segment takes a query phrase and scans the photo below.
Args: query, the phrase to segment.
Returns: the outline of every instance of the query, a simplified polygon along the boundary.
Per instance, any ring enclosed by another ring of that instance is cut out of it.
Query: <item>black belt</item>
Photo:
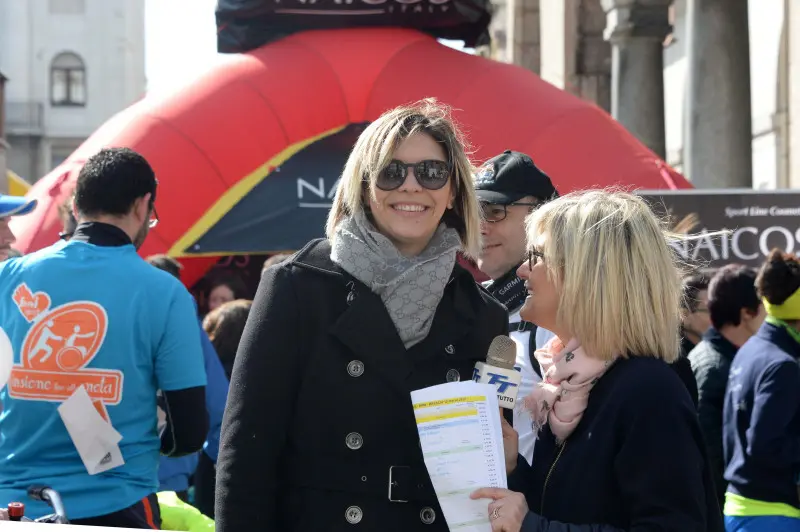
[[[436,495],[425,466],[383,465],[356,462],[347,460],[343,462],[340,457],[323,462],[316,459],[312,462],[307,459],[294,460],[286,469],[289,484],[294,487],[366,494],[387,499],[391,502],[402,503],[413,501],[422,501],[427,502],[436,501]]]

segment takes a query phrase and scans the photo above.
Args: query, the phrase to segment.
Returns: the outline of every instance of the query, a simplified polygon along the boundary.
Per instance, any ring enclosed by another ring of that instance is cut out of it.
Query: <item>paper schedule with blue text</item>
[[[502,438],[501,420],[496,388],[487,384],[465,381],[444,384],[414,391],[411,396],[426,467],[450,531],[467,532],[491,532],[491,527],[488,515],[488,500],[470,500],[469,494],[480,487],[507,487]]]

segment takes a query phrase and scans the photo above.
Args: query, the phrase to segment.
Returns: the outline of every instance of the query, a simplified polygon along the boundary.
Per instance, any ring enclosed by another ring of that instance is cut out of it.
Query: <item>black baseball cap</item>
[[[481,202],[506,205],[514,202],[526,196],[532,196],[545,201],[558,197],[558,193],[548,176],[537,167],[529,156],[519,152],[507,150],[501,154],[489,159],[477,172],[475,185],[478,198]]]

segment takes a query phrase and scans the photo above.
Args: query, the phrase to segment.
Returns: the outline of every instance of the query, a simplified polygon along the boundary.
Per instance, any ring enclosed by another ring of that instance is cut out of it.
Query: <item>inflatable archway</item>
[[[7,173],[7,178],[9,194],[13,196],[25,196],[31,188],[30,184],[14,172],[9,170]]]
[[[338,173],[360,128],[391,107],[426,97],[435,97],[450,105],[472,144],[476,163],[509,148],[528,153],[553,178],[560,191],[618,184],[635,188],[687,188],[687,183],[599,108],[551,86],[527,70],[454,50],[415,30],[379,28],[306,31],[275,41],[251,52],[226,56],[205,75],[165,98],[147,97],[108,121],[59,167],[35,184],[29,194],[41,202],[34,214],[13,220],[20,251],[29,252],[54,242],[60,227],[56,207],[70,195],[81,162],[103,146],[128,146],[143,154],[152,163],[160,182],[157,205],[161,220],[141,251],[144,255],[166,252],[183,260],[185,283],[190,284],[222,255],[293,250],[320,234]]]

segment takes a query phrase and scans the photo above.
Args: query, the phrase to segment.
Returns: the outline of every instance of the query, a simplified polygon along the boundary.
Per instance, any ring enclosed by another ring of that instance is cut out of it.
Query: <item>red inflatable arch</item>
[[[456,51],[415,30],[387,29],[316,30],[295,34],[245,54],[224,56],[208,73],[166,98],[148,97],[110,119],[59,167],[35,184],[28,194],[41,202],[34,214],[12,220],[20,251],[30,252],[55,242],[60,226],[56,207],[70,195],[81,162],[104,146],[128,146],[143,154],[154,167],[160,183],[156,205],[161,219],[141,251],[143,255],[166,252],[184,262],[184,281],[190,286],[223,254],[283,251],[296,247],[297,239],[321,236],[325,202],[359,127],[396,105],[432,96],[452,106],[473,148],[476,163],[509,148],[528,153],[551,176],[560,191],[618,184],[636,188],[688,188],[688,184],[599,108],[551,86],[527,70]],[[326,168],[312,167],[321,160],[331,161]]]

